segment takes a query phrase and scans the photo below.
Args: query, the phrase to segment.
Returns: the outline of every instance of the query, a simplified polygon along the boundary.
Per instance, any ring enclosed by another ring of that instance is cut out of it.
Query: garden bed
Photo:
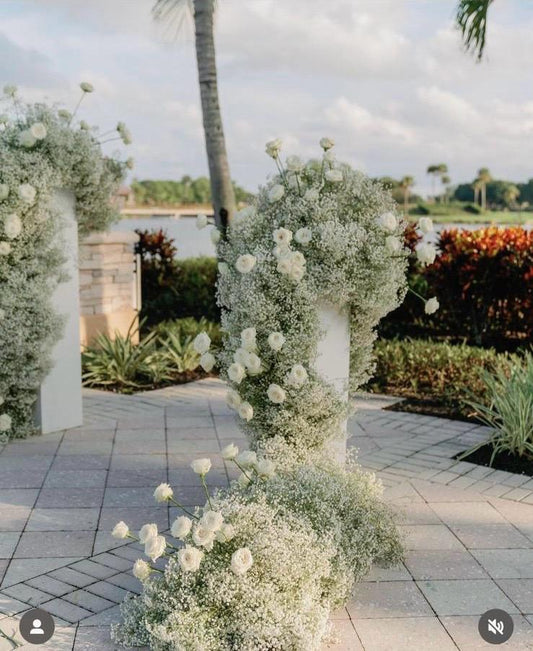
[[[501,470],[517,474],[527,475],[533,477],[533,459],[504,452],[496,454],[493,463],[490,463],[493,452],[493,447],[491,443],[487,444],[475,450],[467,456],[461,457],[465,452],[458,453],[454,458],[462,457],[461,460],[487,467],[491,467],[495,470]]]

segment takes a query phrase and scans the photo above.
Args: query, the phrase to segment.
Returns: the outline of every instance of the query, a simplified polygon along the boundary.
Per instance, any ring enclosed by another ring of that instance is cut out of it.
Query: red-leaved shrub
[[[504,228],[489,227],[472,231],[453,229],[441,232],[438,243],[440,254],[432,265],[426,268],[423,273],[428,285],[428,295],[437,295],[441,307],[434,318],[439,328],[450,334],[464,336],[476,344],[496,344],[509,339],[530,341],[533,333],[533,232],[519,227]]]

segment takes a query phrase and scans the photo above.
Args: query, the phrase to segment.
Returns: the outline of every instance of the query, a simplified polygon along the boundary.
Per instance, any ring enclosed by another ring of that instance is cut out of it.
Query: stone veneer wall
[[[92,234],[80,242],[79,255],[80,313],[80,344],[87,345],[99,333],[103,332],[112,336],[117,331],[125,335],[133,321],[138,322],[139,294],[137,287],[137,275],[135,271],[135,258],[134,247],[139,237],[133,232],[111,232],[107,233]]]

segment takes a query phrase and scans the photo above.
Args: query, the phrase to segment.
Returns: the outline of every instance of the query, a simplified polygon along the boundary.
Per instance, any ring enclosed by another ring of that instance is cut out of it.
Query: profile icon
[[[35,608],[26,612],[22,617],[19,624],[19,630],[22,637],[25,641],[35,645],[39,645],[48,642],[54,633],[55,627],[55,623],[53,617],[47,612],[41,609]]]
[[[34,619],[32,624],[33,628],[30,631],[30,635],[45,635],[44,631],[41,627],[42,623],[40,619]]]

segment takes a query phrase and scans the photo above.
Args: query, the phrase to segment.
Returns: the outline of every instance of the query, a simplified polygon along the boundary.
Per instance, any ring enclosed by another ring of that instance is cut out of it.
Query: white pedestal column
[[[58,285],[52,299],[54,309],[65,318],[63,336],[54,347],[52,355],[53,367],[41,386],[35,414],[36,423],[43,434],[79,426],[83,423],[82,408],[79,315],[78,238],[78,230],[75,212],[75,202],[73,193],[65,190],[57,190],[54,199],[54,207],[63,215],[64,225],[63,238],[68,258],[64,268],[69,280]]]
[[[327,303],[319,303],[319,325],[324,334],[318,345],[315,369],[325,381],[332,385],[348,401],[348,396],[350,365],[350,333],[349,314],[347,310],[342,312]],[[344,463],[346,456],[346,436],[347,422],[345,419],[342,428],[341,436],[330,444],[332,454],[340,463]]]

